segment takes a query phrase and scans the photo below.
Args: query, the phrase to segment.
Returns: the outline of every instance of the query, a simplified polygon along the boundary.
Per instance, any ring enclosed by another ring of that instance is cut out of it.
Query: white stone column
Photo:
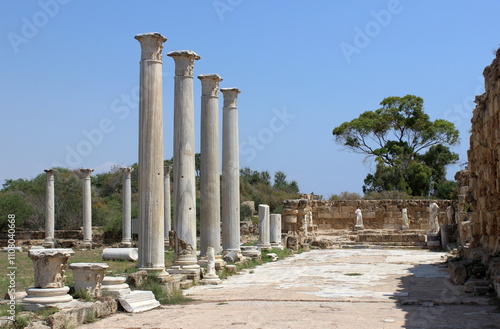
[[[165,245],[169,245],[169,233],[172,229],[171,222],[171,202],[170,183],[172,168],[172,166],[165,166],[164,169],[164,226],[164,237]]]
[[[83,174],[83,227],[83,241],[82,246],[86,248],[92,248],[92,213],[91,190],[91,174],[95,169],[79,169]]]
[[[194,105],[193,78],[194,61],[201,58],[195,52],[187,50],[167,53],[175,62],[174,93],[174,198],[175,202],[174,209],[174,227],[176,239],[174,243],[175,254],[172,269],[177,271],[181,269],[185,269],[194,273],[199,270],[196,254],[196,200],[195,153]],[[193,275],[199,276],[199,272]]]
[[[222,244],[224,252],[231,251],[240,251],[240,213],[239,160],[238,116],[237,105],[237,98],[240,91],[236,88],[223,88],[221,91],[224,97],[223,114],[223,140],[222,169],[222,213],[221,217],[222,225]]]
[[[139,249],[138,268],[158,272],[160,277],[166,277],[164,257],[164,192],[163,137],[162,90],[162,54],[163,44],[167,39],[158,33],[136,34],[135,39],[139,40],[141,47],[139,120],[139,169],[138,173],[139,187],[139,198],[138,202],[139,210]]]
[[[46,211],[45,234],[45,240],[42,246],[49,248],[54,248],[55,240],[54,241],[55,235],[54,227],[55,225],[55,197],[54,180],[54,176],[55,170],[44,170],[46,173],[47,182],[46,180]]]
[[[270,211],[268,205],[260,204],[258,207],[258,213],[259,219],[258,224],[259,238],[258,245],[263,249],[270,249],[271,246],[270,241]]]
[[[283,249],[282,243],[281,232],[282,221],[281,214],[271,214],[270,217],[270,243],[272,248],[276,248]]]
[[[218,97],[219,83],[223,79],[216,74],[198,75],[202,85],[201,110],[201,150],[200,195],[200,255],[205,256],[209,247],[213,247],[216,255],[221,253],[220,224],[220,167],[219,112]]]
[[[131,174],[134,168],[130,167],[121,168],[123,175],[123,189],[122,222],[122,239],[121,243],[122,247],[130,247],[132,243],[131,222]]]

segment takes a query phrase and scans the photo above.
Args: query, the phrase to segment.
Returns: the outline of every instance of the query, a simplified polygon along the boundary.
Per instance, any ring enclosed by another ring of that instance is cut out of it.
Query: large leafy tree
[[[433,195],[439,197],[444,197],[453,186],[446,179],[446,167],[458,160],[458,155],[450,151],[450,147],[458,143],[459,132],[450,121],[439,119],[432,121],[423,109],[423,99],[413,95],[407,95],[403,97],[387,97],[380,103],[382,107],[374,111],[363,112],[360,116],[333,129],[336,142],[344,146],[347,150],[374,158],[376,169],[374,173],[367,176],[364,182],[363,190],[365,193],[395,190],[403,191],[415,196]]]

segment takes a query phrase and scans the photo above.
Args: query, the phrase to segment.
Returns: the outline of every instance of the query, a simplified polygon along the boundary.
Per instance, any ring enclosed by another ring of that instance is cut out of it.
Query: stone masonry
[[[500,97],[500,48],[496,52],[496,57],[490,65],[486,67],[483,73],[485,80],[485,93],[475,98],[476,107],[473,112],[472,125],[472,134],[470,140],[470,148],[468,152],[468,165],[469,177],[468,188],[463,187],[464,197],[467,198],[467,191],[471,191],[470,200],[464,200],[464,209],[459,210],[470,212],[470,219],[472,227],[472,236],[471,247],[478,247],[487,248],[495,252],[500,251],[500,204],[499,200],[500,190]]]
[[[312,232],[317,231],[340,230],[353,230],[356,222],[356,217],[355,212],[357,208],[361,209],[363,217],[363,224],[365,229],[375,229],[398,230],[403,228],[402,210],[406,207],[410,229],[430,230],[429,217],[429,206],[433,201],[439,206],[438,219],[440,224],[446,223],[446,209],[452,202],[448,200],[359,200],[337,201],[318,201],[306,199],[300,199],[298,200],[287,200],[284,202],[283,219],[283,232],[300,231],[303,222],[303,218],[310,210],[312,213],[312,220],[308,222],[308,231]]]

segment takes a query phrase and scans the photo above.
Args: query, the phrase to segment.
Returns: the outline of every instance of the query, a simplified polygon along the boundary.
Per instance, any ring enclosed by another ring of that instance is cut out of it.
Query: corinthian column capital
[[[214,97],[218,97],[219,86],[219,82],[223,80],[219,75],[215,74],[205,74],[197,76],[199,80],[200,79],[202,86],[202,96]]]
[[[194,68],[194,60],[198,60],[202,57],[190,50],[182,50],[180,51],[173,51],[168,53],[167,56],[172,57],[175,62],[175,76],[183,76],[192,77]]]
[[[234,108],[238,107],[237,106],[237,99],[238,95],[241,91],[239,89],[235,88],[222,88],[221,91],[224,96],[223,107]]]
[[[163,43],[167,41],[167,39],[159,33],[149,33],[139,34],[134,37],[140,42],[141,46],[141,61],[147,60],[151,60],[162,61],[162,55]]]

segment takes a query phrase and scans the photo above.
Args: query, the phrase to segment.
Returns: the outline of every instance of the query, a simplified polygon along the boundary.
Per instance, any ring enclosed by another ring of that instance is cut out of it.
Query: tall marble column
[[[55,197],[54,180],[54,176],[55,170],[49,170],[44,170],[46,173],[46,211],[45,234],[45,240],[42,246],[49,248],[54,248],[54,240],[55,236],[54,232],[55,220]]]
[[[123,189],[122,222],[122,238],[121,245],[124,247],[130,247],[132,243],[131,222],[131,174],[134,168],[130,167],[121,168],[123,175]]]
[[[258,207],[258,213],[259,219],[258,224],[259,238],[258,245],[263,249],[271,249],[270,238],[270,210],[268,205],[260,204]]]
[[[92,214],[91,191],[91,178],[90,176],[94,169],[79,169],[83,174],[83,236],[83,241],[82,246],[88,248],[92,248]]]
[[[140,78],[139,125],[139,169],[138,173],[139,187],[139,198],[138,202],[139,212],[139,249],[138,268],[152,272],[157,272],[161,278],[169,274],[165,272],[164,249],[164,189],[163,138],[162,93],[162,54],[163,44],[167,39],[158,33],[147,33],[134,36],[140,42],[141,48]]]
[[[171,202],[170,183],[172,168],[172,166],[165,166],[164,169],[164,236],[165,244],[168,245],[169,243],[169,233],[172,229],[171,222]]]
[[[202,85],[201,110],[201,144],[200,189],[200,255],[205,257],[208,247],[213,247],[216,255],[221,253],[220,226],[220,164],[218,94],[219,86],[219,82],[223,80],[219,75],[215,74],[198,75]]]
[[[201,58],[195,52],[188,50],[183,51],[175,51],[167,54],[175,60],[174,95],[174,198],[175,202],[174,209],[174,226],[176,239],[173,243],[175,252],[173,264],[171,273],[176,273],[180,270],[190,271],[199,277],[199,265],[197,264],[196,249],[196,192],[195,169],[195,143],[193,75],[194,61]]]
[[[240,251],[240,216],[239,155],[238,123],[237,98],[240,91],[236,88],[223,88],[221,91],[224,97],[223,106],[223,140],[222,169],[222,213],[221,217],[222,225],[222,245],[224,251]]]

